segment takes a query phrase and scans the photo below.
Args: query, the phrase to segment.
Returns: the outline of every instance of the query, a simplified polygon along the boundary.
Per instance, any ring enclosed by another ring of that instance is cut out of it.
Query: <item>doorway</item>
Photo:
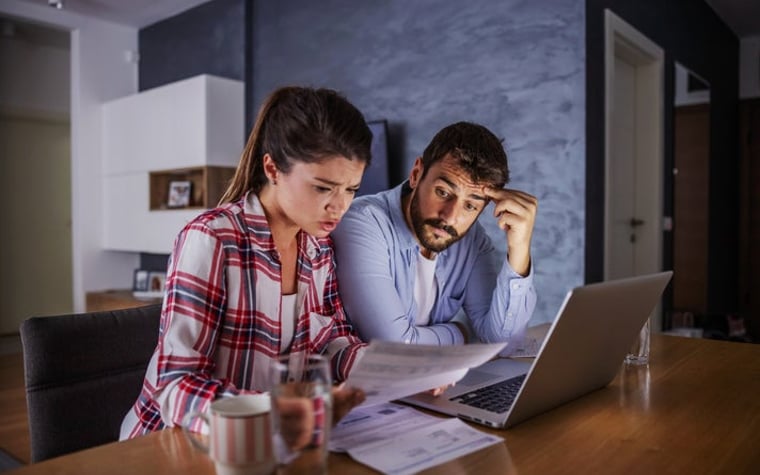
[[[673,293],[673,327],[694,325],[689,318],[679,322],[679,316],[707,315],[709,206],[710,114],[710,87],[708,82],[682,64],[674,62],[674,106],[673,110],[674,164],[672,181],[673,185],[673,268],[675,272],[672,283]]]
[[[663,137],[664,83],[663,73],[664,53],[659,46],[607,9],[605,15],[605,201],[604,280],[627,277],[656,272],[662,270],[663,176]],[[658,308],[653,315],[652,327],[658,332],[662,327],[661,313]]]
[[[4,222],[0,230],[0,335],[17,334],[22,321],[31,316],[73,312],[71,205],[71,146],[69,112],[69,33],[24,22],[17,19],[0,17],[5,34],[0,39],[0,135],[0,200],[5,206]]]

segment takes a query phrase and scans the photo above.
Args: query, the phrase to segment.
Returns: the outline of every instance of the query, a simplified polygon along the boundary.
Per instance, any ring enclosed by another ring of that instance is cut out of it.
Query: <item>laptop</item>
[[[494,428],[508,428],[534,416],[608,385],[619,371],[624,358],[647,319],[656,307],[665,288],[672,276],[672,271],[658,273],[585,285],[569,291],[533,362],[505,358],[495,359],[470,370],[465,377],[438,397],[423,392],[400,400],[406,403],[461,418]]]

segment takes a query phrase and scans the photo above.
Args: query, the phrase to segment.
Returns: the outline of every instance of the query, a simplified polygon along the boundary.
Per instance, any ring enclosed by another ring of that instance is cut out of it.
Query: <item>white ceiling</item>
[[[178,14],[210,0],[62,0],[64,9],[76,13],[130,26],[141,28]],[[723,20],[739,37],[743,37],[760,35],[760,0],[705,0]],[[31,3],[48,5],[49,0],[21,0]],[[46,41],[55,41],[51,37]],[[32,31],[29,35],[40,32]]]
[[[65,10],[86,16],[93,17],[125,25],[141,28],[170,17],[201,4],[210,0],[60,0]],[[49,0],[21,0],[30,3],[49,5]]]
[[[210,0],[60,0],[66,10],[118,23],[136,27],[143,27],[172,16]],[[705,0],[714,9],[727,25],[740,37],[760,35],[760,0]],[[50,0],[22,0],[28,2],[46,5]]]

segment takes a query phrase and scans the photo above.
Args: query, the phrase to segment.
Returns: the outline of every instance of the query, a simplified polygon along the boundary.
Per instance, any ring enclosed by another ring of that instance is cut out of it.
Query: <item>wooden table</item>
[[[653,334],[650,367],[624,367],[611,385],[507,430],[485,430],[503,437],[505,442],[434,468],[428,472],[439,474],[548,474],[587,473],[592,474],[715,473],[738,474],[760,473],[760,345],[692,339]],[[179,430],[173,429],[125,442],[106,445],[21,468],[12,473],[19,475],[44,473],[71,474],[109,473],[114,474],[155,473],[214,474],[213,464],[206,456],[193,449]],[[346,455],[330,454],[329,471],[333,474],[367,474],[376,472],[353,461]]]

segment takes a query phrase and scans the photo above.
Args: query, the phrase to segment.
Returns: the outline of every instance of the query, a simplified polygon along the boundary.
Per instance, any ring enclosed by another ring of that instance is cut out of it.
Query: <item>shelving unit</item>
[[[244,145],[244,82],[207,75],[200,75],[104,103],[103,110],[103,248],[110,250],[164,254],[169,254],[175,238],[185,224],[203,211],[216,205],[234,172]],[[169,190],[171,181],[190,181],[190,194],[186,204],[169,206]]]
[[[180,169],[176,169],[160,171],[153,171],[149,173],[149,191],[150,195],[149,208],[152,212],[156,210],[177,209],[169,206],[169,191],[171,183],[177,181],[187,181],[191,183],[189,204],[182,209],[205,209],[215,207],[225,190],[235,171],[235,167],[203,166]]]

